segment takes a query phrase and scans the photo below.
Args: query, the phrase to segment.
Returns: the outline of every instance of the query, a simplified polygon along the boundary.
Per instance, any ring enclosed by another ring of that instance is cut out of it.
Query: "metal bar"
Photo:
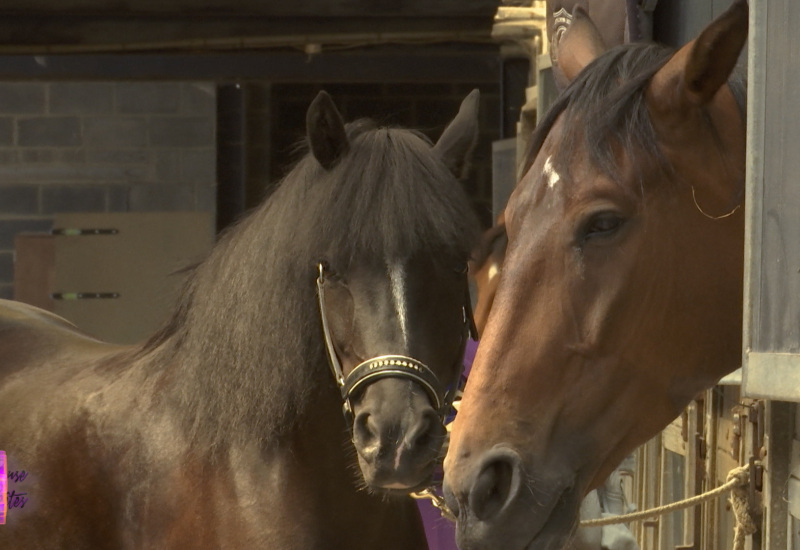
[[[74,236],[97,235],[115,235],[119,233],[118,229],[112,228],[55,228],[50,231],[50,235],[63,236]]]
[[[49,295],[54,300],[66,300],[70,301],[92,299],[116,299],[120,298],[120,293],[114,292],[56,292]]]

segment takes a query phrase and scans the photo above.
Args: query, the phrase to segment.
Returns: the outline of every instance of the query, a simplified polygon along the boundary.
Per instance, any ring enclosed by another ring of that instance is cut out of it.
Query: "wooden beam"
[[[400,83],[435,82],[496,83],[500,73],[500,57],[497,45],[460,45],[427,48],[399,47],[356,52],[325,52],[312,56],[297,52],[281,52],[181,55],[131,55],[125,54],[32,56],[28,55],[0,56],[0,80],[197,80],[243,82],[247,81],[353,83],[387,82]]]
[[[156,0],[72,0],[66,4],[63,0],[3,0],[0,16],[25,15],[50,15],[60,17],[70,15],[111,15],[120,16],[178,14],[189,17],[195,16],[214,17],[225,15],[278,17],[357,17],[367,15],[374,17],[388,17],[411,16],[418,17],[451,16],[457,17],[472,16],[493,16],[500,0],[390,0],[386,1],[364,0]]]
[[[0,54],[79,53],[96,53],[170,51],[200,51],[240,49],[250,48],[254,49],[298,47],[311,43],[352,47],[381,43],[484,42],[491,42],[491,18],[469,18],[457,19],[439,18],[417,19],[411,18],[383,19],[351,18],[332,21],[328,19],[221,18],[217,19],[193,18],[86,18],[74,17],[54,18],[26,17],[0,18]]]

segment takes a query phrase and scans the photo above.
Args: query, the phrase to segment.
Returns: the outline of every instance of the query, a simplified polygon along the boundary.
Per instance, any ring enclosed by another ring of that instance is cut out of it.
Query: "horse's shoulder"
[[[0,299],[0,365],[0,374],[7,373],[28,366],[33,366],[68,351],[76,353],[98,354],[111,353],[120,347],[99,341],[83,333],[71,322],[51,312],[20,302]]]

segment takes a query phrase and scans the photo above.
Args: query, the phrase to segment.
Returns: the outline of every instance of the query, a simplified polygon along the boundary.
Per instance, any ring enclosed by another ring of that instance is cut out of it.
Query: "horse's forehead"
[[[514,225],[514,218],[519,216],[518,210],[527,211],[533,206],[569,196],[574,189],[575,182],[571,176],[580,165],[580,158],[573,161],[569,155],[563,155],[559,150],[558,139],[562,133],[554,126],[535,158],[529,169],[522,179],[510,198],[506,214],[509,224]],[[565,166],[564,157],[571,159]]]

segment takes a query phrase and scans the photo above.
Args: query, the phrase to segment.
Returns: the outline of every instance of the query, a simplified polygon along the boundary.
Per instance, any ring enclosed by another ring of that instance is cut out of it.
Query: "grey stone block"
[[[181,151],[174,149],[162,149],[154,151],[155,161],[155,182],[163,184],[173,184],[181,181]]]
[[[102,186],[76,185],[59,185],[57,186],[46,186],[42,188],[42,212],[46,214],[73,212],[104,212],[106,205],[106,189]]]
[[[39,204],[38,197],[39,187],[32,185],[0,185],[0,213],[21,214],[37,214]]]
[[[13,164],[19,162],[19,153],[18,149],[0,149],[0,166]]]
[[[49,103],[50,113],[57,114],[101,114],[112,113],[114,109],[114,85],[109,83],[99,83],[86,82],[82,83],[50,83]]]
[[[168,185],[146,184],[132,186],[130,190],[129,203],[129,211],[136,212],[177,211],[194,211],[196,202],[193,185]]]
[[[117,83],[117,112],[131,114],[153,114],[157,113],[164,114],[177,113],[180,107],[181,93],[181,85],[177,83]]]
[[[143,117],[89,117],[84,120],[84,144],[91,147],[115,148],[124,147],[145,147],[147,143],[147,120]]]
[[[52,149],[20,149],[20,162],[28,164],[34,164],[51,163],[55,162],[58,156],[56,150]]]
[[[0,219],[0,250],[13,250],[14,246],[14,238],[18,233],[29,232],[49,232],[52,227],[52,219],[33,218],[31,219]]]
[[[115,185],[113,186],[109,186],[107,190],[108,195],[107,200],[107,210],[110,212],[125,212],[129,211],[129,194],[130,186]]]
[[[70,183],[115,183],[153,181],[153,168],[148,165],[87,164],[53,162],[54,163],[6,165],[0,165],[0,184],[4,183],[13,184],[23,182],[34,182],[59,184]]]
[[[40,117],[17,119],[18,145],[29,147],[66,146],[77,146],[81,144],[81,128],[80,119],[76,117],[59,117]]]
[[[201,184],[205,184],[216,183],[216,150],[211,147],[206,149],[197,149],[181,151],[181,181],[188,183]]]
[[[199,83],[186,83],[182,84],[182,105],[181,110],[182,114],[198,115],[214,117],[216,113],[216,88],[215,83],[201,82]]]
[[[150,122],[149,133],[149,142],[151,146],[162,147],[205,147],[214,146],[214,120],[208,117],[179,117],[153,117]]]
[[[0,299],[5,299],[9,300],[13,299],[14,295],[14,289],[13,285],[0,285]]]
[[[0,117],[0,146],[9,146],[13,145],[14,132],[13,123],[13,119],[10,117]]]
[[[0,83],[0,113],[15,114],[36,114],[45,112],[45,85],[37,83],[5,83]]]
[[[14,269],[13,252],[0,252],[0,286],[4,283],[13,283],[14,275]]]
[[[85,151],[86,162],[92,164],[143,164],[151,162],[151,151],[144,149],[89,149]]]
[[[57,156],[60,162],[69,163],[86,163],[86,156],[84,148],[68,148],[66,149],[61,149],[57,151]]]
[[[217,190],[216,184],[211,185],[207,184],[198,184],[195,186],[196,200],[196,210],[203,212],[216,212]]]

